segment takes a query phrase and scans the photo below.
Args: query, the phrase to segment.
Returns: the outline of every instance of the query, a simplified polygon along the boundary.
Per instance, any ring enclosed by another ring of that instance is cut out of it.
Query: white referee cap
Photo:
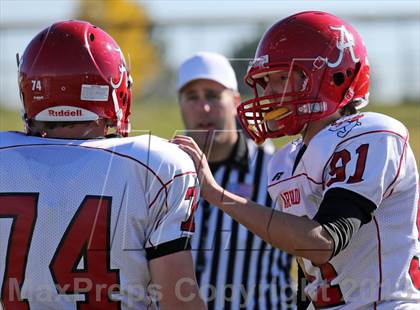
[[[198,79],[208,79],[219,83],[229,89],[236,90],[237,92],[237,82],[235,73],[227,58],[220,54],[209,52],[198,52],[183,62],[178,70],[177,89],[178,93],[186,84]]]

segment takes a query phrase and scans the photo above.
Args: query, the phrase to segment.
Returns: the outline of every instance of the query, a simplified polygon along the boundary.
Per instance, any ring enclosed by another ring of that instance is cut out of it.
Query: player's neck
[[[305,145],[308,145],[309,143],[316,134],[336,120],[341,117],[339,113],[337,111],[336,113],[330,116],[320,120],[316,121],[310,122],[302,133],[303,141]]]
[[[107,129],[105,123],[101,122],[101,123],[90,122],[88,123],[82,123],[73,125],[70,127],[66,127],[68,126],[54,128],[50,129],[46,128],[40,131],[42,136],[49,138],[66,139],[94,139],[98,138],[103,137],[107,134]]]

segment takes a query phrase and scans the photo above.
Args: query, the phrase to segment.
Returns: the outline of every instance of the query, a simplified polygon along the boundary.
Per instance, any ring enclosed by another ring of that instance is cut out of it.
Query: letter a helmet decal
[[[337,49],[339,49],[340,53],[337,60],[333,63],[328,60],[328,58],[326,59],[326,63],[330,68],[334,68],[340,65],[344,55],[346,49],[348,49],[352,59],[355,63],[359,63],[359,58],[356,57],[354,51],[353,47],[355,46],[355,41],[353,35],[346,29],[344,25],[342,25],[338,27],[330,26],[331,29],[335,30],[340,31],[340,38],[336,45]]]

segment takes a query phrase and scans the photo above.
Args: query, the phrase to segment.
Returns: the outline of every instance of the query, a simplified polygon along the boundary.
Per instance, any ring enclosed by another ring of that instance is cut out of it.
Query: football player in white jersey
[[[201,175],[202,196],[275,246],[299,257],[300,266],[309,283],[304,290],[310,301],[307,309],[420,309],[420,271],[419,266],[420,248],[418,198],[418,174],[415,159],[409,145],[407,128],[398,121],[382,114],[356,112],[368,103],[369,67],[364,43],[352,26],[334,15],[322,12],[302,12],[281,20],[268,29],[260,41],[254,60],[250,65],[245,81],[253,88],[255,96],[238,107],[238,114],[244,129],[258,144],[269,138],[300,134],[301,138],[291,142],[276,152],[269,166],[269,193],[277,203],[278,211],[259,207],[253,202],[235,195],[223,189],[214,181],[203,154],[189,137],[178,136],[173,141],[189,153]]]
[[[198,197],[198,186],[194,164],[188,156],[174,145],[155,136],[126,137],[128,133],[132,82],[120,48],[109,35],[97,27],[83,21],[66,21],[53,24],[34,37],[19,60],[19,86],[24,108],[24,118],[27,132],[0,132],[0,308],[7,310],[86,309],[205,309],[195,279],[189,241],[193,228],[193,213]],[[107,134],[110,127],[114,127],[116,132],[112,137]]]

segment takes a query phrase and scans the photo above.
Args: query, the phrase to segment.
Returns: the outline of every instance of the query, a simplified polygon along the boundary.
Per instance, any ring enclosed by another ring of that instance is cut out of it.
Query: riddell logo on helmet
[[[68,116],[73,117],[82,116],[82,111],[81,109],[71,110],[60,110],[58,111],[50,109],[48,111],[48,115],[52,117],[64,116]]]
[[[98,120],[98,115],[93,112],[79,107],[66,106],[58,106],[47,108],[41,111],[35,116],[35,120],[42,121],[83,121]]]

